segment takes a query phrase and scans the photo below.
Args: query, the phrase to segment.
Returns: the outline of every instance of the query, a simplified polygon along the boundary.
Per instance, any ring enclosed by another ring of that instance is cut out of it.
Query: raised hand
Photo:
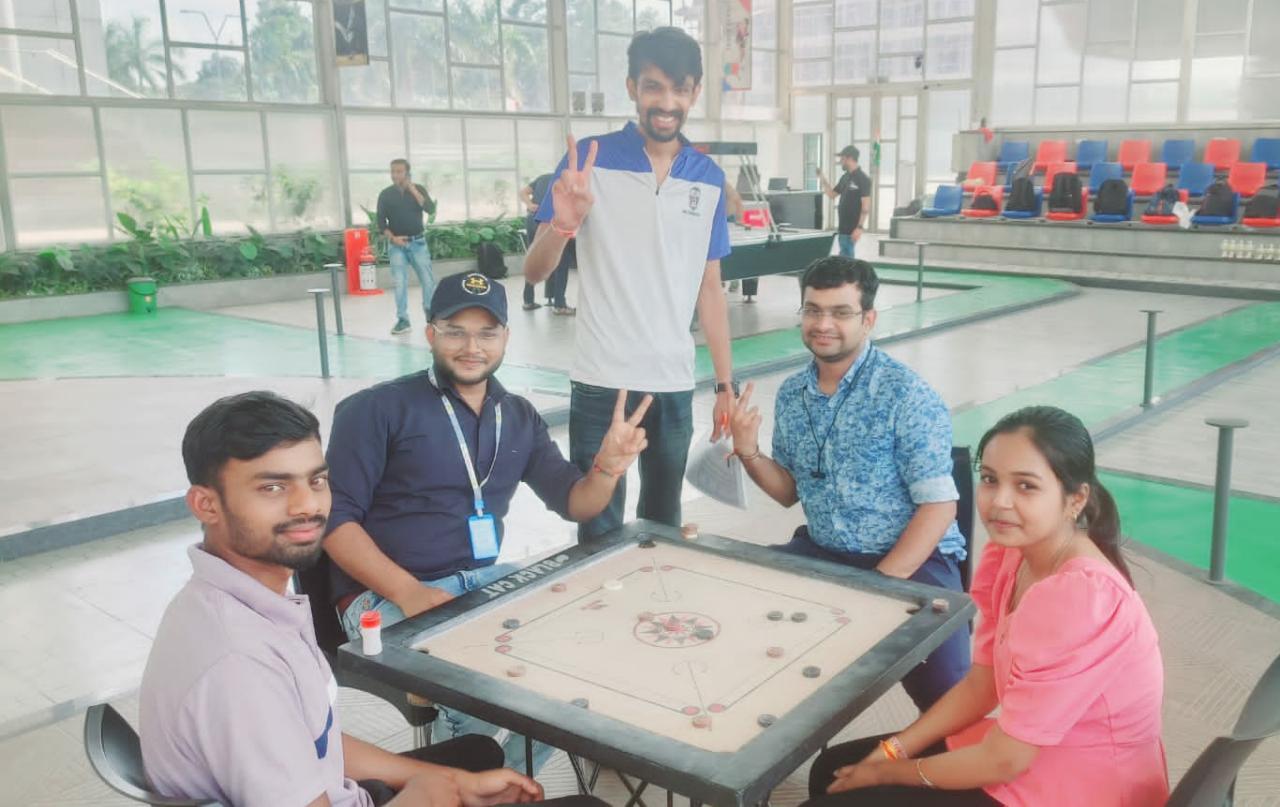
[[[585,160],[579,169],[578,164],[578,152],[575,139],[570,134],[567,139],[569,157],[565,167],[551,189],[554,211],[551,225],[561,232],[576,232],[584,221],[594,202],[594,197],[590,189],[591,178],[598,148],[597,142],[593,140],[590,144]]]
[[[621,477],[640,454],[648,445],[645,430],[640,424],[653,400],[653,395],[647,395],[628,419],[625,413],[627,390],[619,390],[611,425],[603,439],[594,463],[607,474],[616,477]]]
[[[758,407],[748,406],[754,390],[754,383],[748,383],[741,397],[730,404],[729,429],[732,434],[735,453],[749,457],[759,452],[759,429],[762,419]]]

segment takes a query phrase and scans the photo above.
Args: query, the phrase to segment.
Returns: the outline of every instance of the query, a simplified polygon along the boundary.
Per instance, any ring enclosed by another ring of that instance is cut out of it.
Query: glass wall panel
[[[388,62],[372,60],[369,65],[338,68],[341,95],[344,105],[353,106],[390,107],[391,103],[390,67]]]
[[[164,47],[158,0],[117,0],[108,3],[80,2],[78,8],[88,94],[92,95],[118,97],[166,97],[168,92]]]
[[[927,30],[926,77],[930,79],[966,79],[972,76],[972,63],[973,25],[970,21],[941,24],[930,24]]]
[[[392,159],[405,157],[405,131],[403,118],[392,115],[347,115],[346,120],[346,130],[348,165],[353,169],[377,169],[386,174]],[[460,131],[454,133],[456,142],[460,143]]]
[[[0,111],[3,122],[7,169],[12,173],[45,173],[98,171],[99,163],[91,109],[70,107],[10,106]]]
[[[188,128],[190,135],[193,166],[194,170],[265,170],[265,163],[260,116],[258,112],[221,112],[194,110],[188,112]]]
[[[341,223],[333,168],[336,163],[336,151],[328,116],[318,113],[278,113],[267,116],[268,148],[272,169],[271,181],[275,229],[335,227]]]
[[[42,37],[0,34],[0,93],[44,95],[79,95],[78,69],[74,44],[71,40]]]
[[[1131,84],[1129,99],[1129,121],[1133,123],[1171,123],[1176,121],[1177,111],[1178,83],[1174,82],[1139,83]]]
[[[392,67],[394,72],[396,105],[402,107],[448,108],[449,103],[448,74],[446,70],[444,19],[437,17],[397,13],[391,13],[391,28]]]
[[[877,24],[878,5],[876,0],[835,0],[835,6],[834,17],[836,26],[840,28],[863,26],[873,26]]]
[[[1084,59],[1080,107],[1080,120],[1084,123],[1121,123],[1125,121],[1128,107],[1129,75],[1129,61],[1126,55],[1117,55],[1107,49],[1127,51],[1127,46],[1098,46],[1086,55]]]
[[[0,27],[23,29],[56,33],[71,33],[73,28],[68,0],[8,0],[0,10]]]
[[[174,110],[144,110],[124,108],[103,108],[100,114],[112,207],[114,212],[125,212],[142,222],[172,219],[187,223],[191,220],[190,199],[181,112]]]
[[[552,172],[566,151],[566,146],[561,124],[557,121],[549,120],[521,120],[517,122],[519,159],[518,172],[521,183],[526,183],[544,173]]]
[[[1036,45],[1039,4],[1037,0],[998,0],[997,4],[995,41],[997,47]]]
[[[952,136],[957,132],[970,126],[970,90],[942,90],[929,92],[925,95],[927,103],[927,148],[926,182],[946,182],[955,178],[951,170]]]
[[[451,71],[454,99],[454,107],[460,109],[498,111],[503,108],[502,85],[501,73],[495,68],[452,67]]]
[[[1244,60],[1243,55],[1211,58],[1195,58],[1192,63],[1187,118],[1191,121],[1235,120],[1238,116],[1240,87]]]
[[[547,0],[502,0],[500,5],[502,18],[506,20],[546,24],[548,20]],[[648,2],[661,2],[661,0],[648,0]]]
[[[497,65],[499,61],[498,17],[497,0],[450,0],[448,7],[450,59],[455,62],[484,65]]]
[[[1070,125],[1078,121],[1080,88],[1076,86],[1069,87],[1041,87],[1036,89],[1035,114],[1035,125]]]
[[[1035,50],[1030,48],[1021,48],[1006,50],[996,50],[994,62],[991,122],[998,126],[1029,125],[1032,119],[1034,92],[1035,60]]]
[[[166,18],[170,40],[178,42],[230,46],[243,46],[243,35],[240,0],[183,0],[179,3],[169,3],[174,8],[166,8]]]
[[[463,148],[464,139],[461,120],[456,118],[411,117],[409,121],[410,143],[409,157],[415,178],[425,183],[430,193],[438,203],[437,220],[450,221],[464,220],[467,216]]]
[[[1039,56],[1037,82],[1043,84],[1076,83],[1080,81],[1081,63],[1087,17],[1085,4],[1057,4],[1042,6],[1040,20]]]
[[[857,30],[855,31],[838,31],[835,35],[834,81],[841,84],[850,83],[863,83],[872,79],[875,62],[876,32],[872,30]]]
[[[220,50],[204,48],[184,48],[172,47],[170,51],[172,62],[176,97],[184,99],[210,101],[247,101],[244,51]]]
[[[108,236],[105,205],[102,192],[101,181],[98,177],[62,177],[58,178],[11,178],[8,184],[13,205],[12,214],[17,236],[17,247],[30,248],[56,243],[72,244],[84,241],[105,240]]]
[[[551,98],[549,69],[548,36],[546,28],[508,24],[503,26],[503,38],[504,66],[507,94],[504,107],[509,111],[520,112],[549,112],[551,108]]]
[[[301,0],[246,0],[245,5],[249,23],[249,48],[254,100],[270,102],[316,103],[319,95],[316,62],[312,3]]]
[[[517,194],[518,182],[513,171],[487,171],[468,170],[469,218],[477,219],[508,217],[517,215]]]
[[[197,204],[207,207],[213,230],[218,233],[233,233],[244,232],[249,225],[257,229],[267,229],[270,225],[268,212],[266,178],[263,174],[217,174],[213,175],[197,175],[194,179]]]

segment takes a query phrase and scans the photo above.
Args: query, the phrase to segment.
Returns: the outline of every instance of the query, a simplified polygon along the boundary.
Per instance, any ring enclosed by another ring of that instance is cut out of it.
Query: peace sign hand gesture
[[[762,417],[758,407],[749,405],[754,391],[754,383],[748,383],[741,397],[730,404],[729,429],[733,437],[734,451],[740,456],[750,457],[759,453],[759,433]]]
[[[653,395],[647,395],[628,418],[625,413],[627,390],[619,390],[611,427],[605,435],[595,459],[595,465],[605,473],[616,478],[622,476],[648,444],[645,429],[639,425],[642,421],[653,400]]]
[[[564,169],[551,189],[554,211],[552,222],[554,228],[564,233],[577,232],[595,201],[590,189],[591,178],[598,148],[597,141],[591,141],[583,166],[578,168],[578,152],[575,139],[569,134],[567,141],[569,158]]]

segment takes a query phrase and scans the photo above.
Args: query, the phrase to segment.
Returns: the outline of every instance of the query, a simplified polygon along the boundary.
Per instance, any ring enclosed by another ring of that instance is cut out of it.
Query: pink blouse
[[[1007,735],[1041,748],[1030,768],[1012,782],[985,788],[1001,805],[1036,807],[1083,804],[1092,807],[1141,807],[1164,804],[1168,795],[1167,769],[1161,735],[1163,669],[1156,631],[1138,594],[1107,561],[1077,557],[1064,563],[1054,574],[1027,589],[1013,614],[1008,611],[1022,554],[990,542],[984,551],[971,590],[981,615],[975,637],[973,663],[993,667],[999,706],[999,717],[984,719],[947,740],[952,750],[980,742],[995,721]]]

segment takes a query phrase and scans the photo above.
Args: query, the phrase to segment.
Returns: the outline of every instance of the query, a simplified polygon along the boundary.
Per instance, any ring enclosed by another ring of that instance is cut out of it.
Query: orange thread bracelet
[[[552,220],[550,223],[554,231],[561,236],[567,239],[572,239],[576,237],[577,230],[565,230],[561,228]]]

